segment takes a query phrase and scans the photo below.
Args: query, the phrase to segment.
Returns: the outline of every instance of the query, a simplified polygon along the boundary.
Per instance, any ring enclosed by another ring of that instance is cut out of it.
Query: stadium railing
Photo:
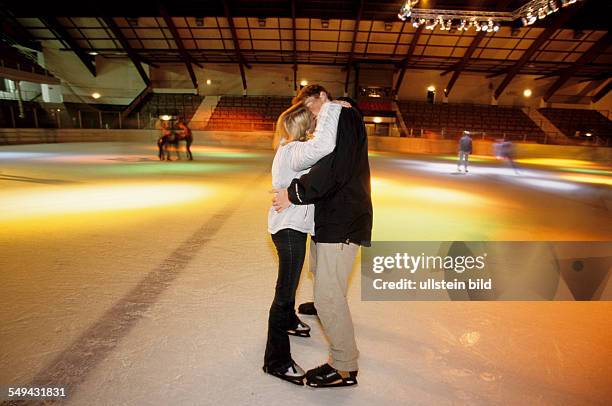
[[[160,129],[160,121],[158,117],[151,114],[134,113],[129,118],[124,118],[121,111],[104,111],[93,109],[80,109],[68,108],[63,104],[59,104],[52,108],[43,108],[39,103],[31,102],[23,102],[21,108],[13,101],[6,101],[0,100],[0,128],[83,129]],[[276,118],[252,119],[238,119],[234,117],[224,117],[218,123],[213,115],[209,121],[190,121],[189,126],[194,130],[229,131],[274,131]],[[547,132],[543,134],[535,134],[519,129],[506,131],[479,129],[471,129],[473,139],[494,141],[500,139],[522,142],[559,145],[558,134]],[[458,139],[464,128],[460,126],[450,127],[444,127],[423,125],[413,125],[406,121],[406,133],[401,136],[440,139]],[[587,145],[612,147],[612,142],[610,138],[595,137],[589,140],[575,140],[565,136],[569,140],[563,143],[569,145]]]

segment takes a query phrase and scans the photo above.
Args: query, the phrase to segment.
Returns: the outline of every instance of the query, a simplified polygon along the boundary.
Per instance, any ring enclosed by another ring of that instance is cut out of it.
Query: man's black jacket
[[[370,186],[370,172],[368,158],[368,144],[366,131],[361,114],[355,108],[343,108],[339,118],[336,146],[332,153],[318,161],[309,172],[298,179],[294,179],[288,189],[289,200],[295,204],[315,204],[315,235],[312,240],[322,243],[350,242],[366,246],[370,246],[373,215]]]

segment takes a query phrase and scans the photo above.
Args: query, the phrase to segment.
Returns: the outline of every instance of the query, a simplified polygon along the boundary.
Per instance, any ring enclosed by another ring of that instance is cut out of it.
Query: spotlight
[[[380,123],[382,122],[382,118],[380,117],[374,117],[373,122],[376,123]]]
[[[538,19],[544,19],[546,17],[546,13],[544,9],[545,8],[539,8],[538,11]]]
[[[527,88],[523,92],[523,96],[527,98],[532,96],[532,90]]]
[[[590,132],[588,132],[586,133],[585,134],[586,137],[591,137],[592,135],[592,133]]]
[[[557,1],[553,0],[550,0],[549,3],[549,7],[552,12],[556,12],[560,9],[559,8]]]
[[[211,79],[207,79],[206,82],[207,85],[211,85],[212,83]]]
[[[160,116],[161,120],[165,121],[169,121],[171,118],[171,116],[169,115],[164,115]]]
[[[101,94],[97,92],[95,92],[91,94],[91,97],[95,99],[99,99],[101,96]]]
[[[100,54],[96,51],[89,51],[88,54],[92,56],[96,56]]]
[[[435,86],[433,85],[431,85],[427,87],[427,90],[433,92],[435,92]]]
[[[433,30],[437,24],[437,21],[435,20],[429,20],[425,28],[429,30]]]
[[[406,1],[406,2],[399,11],[398,16],[400,20],[404,21],[409,17],[411,16],[411,1]]]
[[[259,27],[265,27],[266,25],[266,18],[262,17],[258,18],[258,23]]]
[[[301,86],[306,86],[308,85],[308,81],[306,80],[302,80],[300,83]]]
[[[533,9],[529,8],[524,18],[523,17],[525,26],[526,25],[530,25],[536,22],[537,20],[537,15],[534,14]]]

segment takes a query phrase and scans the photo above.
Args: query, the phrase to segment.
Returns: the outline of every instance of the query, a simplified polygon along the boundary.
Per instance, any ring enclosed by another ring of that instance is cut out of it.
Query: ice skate
[[[295,325],[288,329],[287,332],[290,335],[301,337],[310,337],[310,330],[311,330],[310,326],[300,320],[296,317],[297,321]]]
[[[316,315],[318,314],[313,302],[307,302],[300,304],[298,308],[298,313],[306,315]]]
[[[271,369],[266,366],[263,367],[263,371],[268,374],[297,385],[302,386],[304,385],[303,381],[305,374],[304,370],[298,365],[293,361],[290,362],[292,363],[287,366]]]
[[[341,371],[337,370],[328,364],[325,364],[306,372],[306,384],[311,387],[318,388],[340,387],[349,386],[357,385],[357,378],[358,371]]]

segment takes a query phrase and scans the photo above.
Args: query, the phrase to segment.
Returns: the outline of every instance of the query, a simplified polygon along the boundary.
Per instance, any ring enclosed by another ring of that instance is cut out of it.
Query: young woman
[[[159,152],[158,154],[160,161],[165,159],[169,161],[171,160],[169,148],[170,145],[174,145],[176,142],[176,134],[172,130],[170,124],[166,121],[161,121],[161,135],[157,142]],[[177,154],[178,157],[178,151]]]
[[[277,250],[279,261],[278,275],[273,302],[270,309],[268,324],[268,335],[263,368],[264,372],[298,385],[303,385],[304,371],[291,357],[288,334],[304,337],[309,337],[310,327],[298,318],[295,312],[295,295],[305,257],[307,234],[314,235],[314,205],[294,205],[278,213],[271,206],[268,216],[268,229]],[[272,167],[272,181],[274,189],[287,188],[293,179],[307,172],[307,168],[319,159],[332,152],[336,142],[337,126],[341,105],[332,103],[326,103],[317,117],[317,125],[313,137],[309,138],[314,129],[315,118],[308,108],[301,103],[293,106],[280,115],[275,138],[276,153]]]

